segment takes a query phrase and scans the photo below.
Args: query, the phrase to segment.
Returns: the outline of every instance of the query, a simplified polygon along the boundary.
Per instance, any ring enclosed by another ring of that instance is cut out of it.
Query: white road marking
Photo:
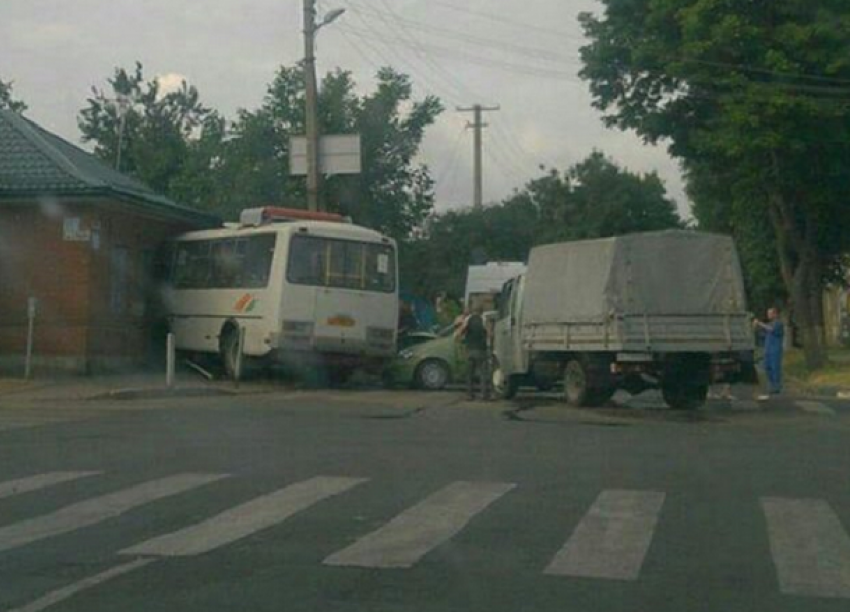
[[[835,416],[835,411],[831,408],[820,402],[814,401],[798,400],[794,403],[807,413],[830,416]]]
[[[154,561],[154,559],[138,559],[131,562],[120,565],[51,592],[36,600],[22,607],[16,608],[8,612],[39,612],[68,599],[82,591],[96,586],[111,579],[138,569]]]
[[[86,477],[101,474],[101,472],[93,471],[58,471],[45,473],[4,482],[0,482],[0,499],[38,490],[62,483]]]
[[[623,580],[634,580],[638,577],[642,564],[651,542],[656,524],[666,495],[660,492],[620,490],[606,490],[600,494],[562,549],[555,556],[545,571],[545,574]]]
[[[815,499],[797,499],[763,498],[762,505],[766,517],[771,551],[776,568],[781,591],[787,594],[829,597],[850,598],[850,540],[839,519],[826,501]]]
[[[367,480],[366,479],[337,477],[317,477],[251,500],[221,513],[193,526],[154,538],[123,550],[119,554],[163,556],[185,556],[202,554],[235,541],[272,526],[326,498],[342,493]]]
[[[456,482],[431,495],[416,505],[398,515],[381,528],[363,537],[350,546],[326,558],[323,562],[328,565],[379,568],[409,568],[430,551],[456,534],[478,513],[517,485],[509,483],[474,482]]]
[[[26,520],[0,528],[0,551],[8,550],[50,537],[62,534],[93,525],[108,519],[116,517],[136,507],[165,497],[172,496],[226,477],[220,474],[180,474],[147,482],[116,492],[87,500],[67,506],[53,513]]]

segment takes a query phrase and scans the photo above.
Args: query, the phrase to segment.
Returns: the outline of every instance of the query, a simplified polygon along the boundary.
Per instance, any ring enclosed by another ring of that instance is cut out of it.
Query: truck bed
[[[752,350],[753,344],[750,320],[746,314],[723,315],[620,315],[597,320],[563,321],[556,323],[527,323],[522,326],[522,343],[525,350],[555,352],[601,351],[614,352],[729,352]]]

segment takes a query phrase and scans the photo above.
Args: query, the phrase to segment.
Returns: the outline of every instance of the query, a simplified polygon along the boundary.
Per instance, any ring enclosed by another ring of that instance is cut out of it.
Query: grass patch
[[[793,349],[785,353],[783,364],[786,378],[791,386],[801,388],[826,387],[840,389],[850,389],[850,349],[829,349],[829,361],[825,367],[816,371],[809,371],[806,366],[803,351],[799,349]]]

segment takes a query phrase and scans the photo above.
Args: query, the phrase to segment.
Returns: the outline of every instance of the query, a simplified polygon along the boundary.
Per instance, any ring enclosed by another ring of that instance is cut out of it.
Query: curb
[[[164,387],[160,388],[124,389],[111,390],[83,398],[90,401],[115,400],[135,400],[180,398],[233,396],[260,393],[256,391],[243,391],[214,387],[191,387],[170,389]]]

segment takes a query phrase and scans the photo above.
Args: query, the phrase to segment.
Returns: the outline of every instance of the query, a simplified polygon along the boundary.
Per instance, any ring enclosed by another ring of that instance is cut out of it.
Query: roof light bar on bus
[[[335,213],[310,211],[306,210],[272,206],[253,208],[243,210],[240,216],[240,222],[242,226],[258,226],[272,223],[302,221],[318,221],[336,223],[351,223],[351,219]]]

